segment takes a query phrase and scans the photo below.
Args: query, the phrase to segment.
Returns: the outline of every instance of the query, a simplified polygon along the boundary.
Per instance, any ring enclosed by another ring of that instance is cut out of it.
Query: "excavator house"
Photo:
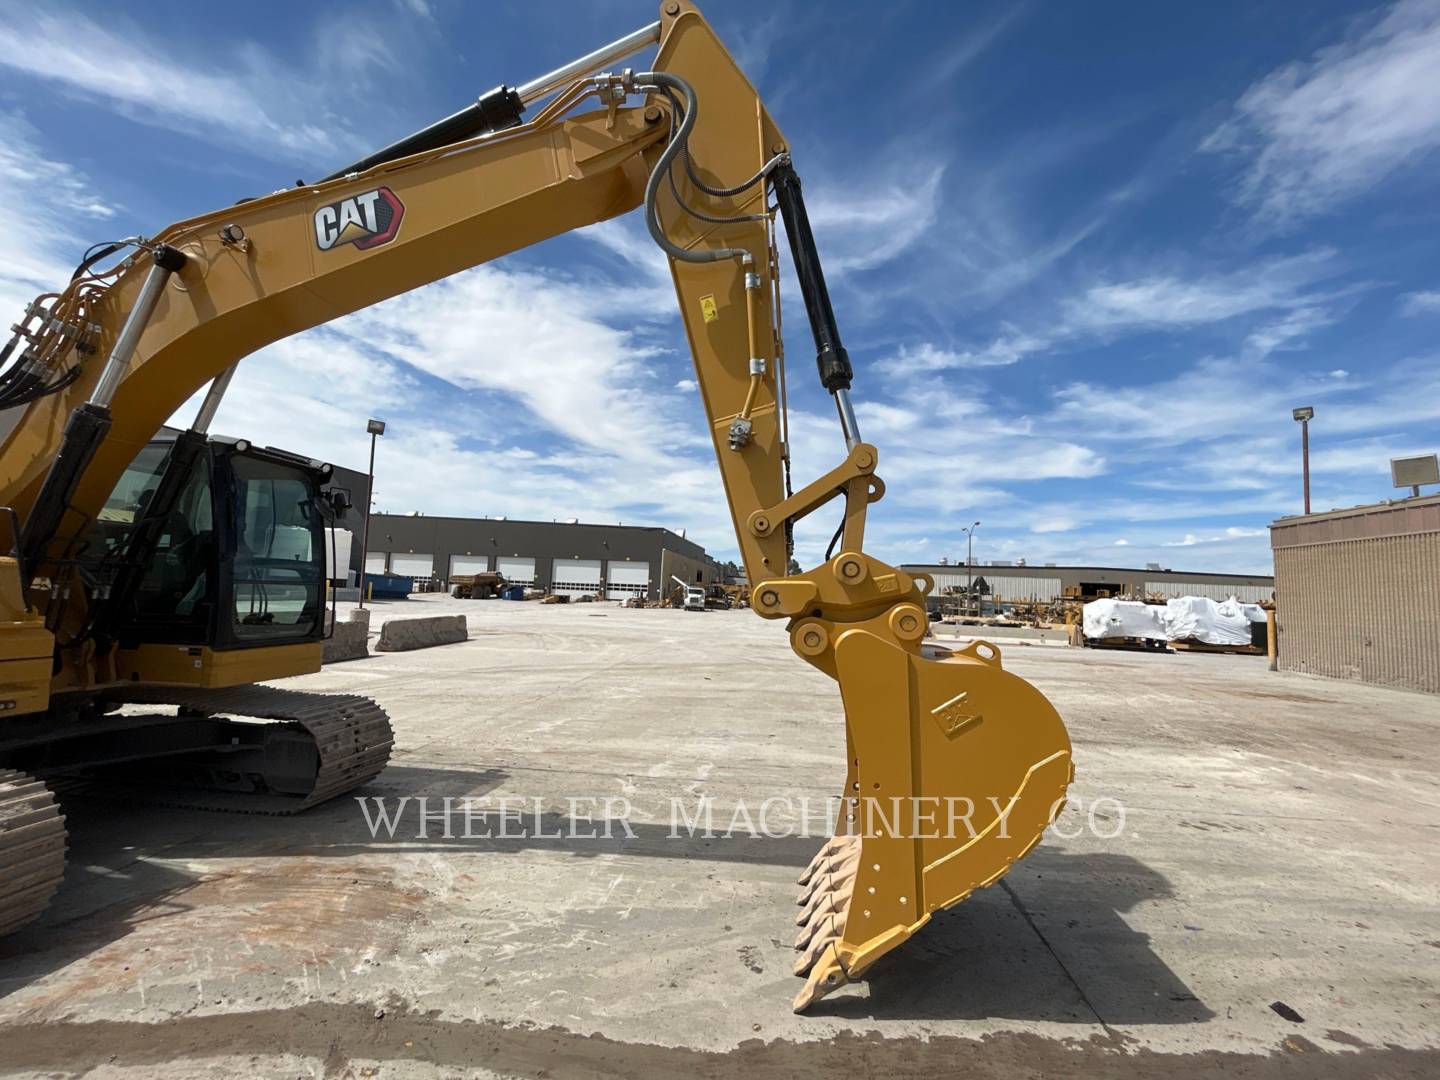
[[[387,714],[366,697],[299,692],[261,684],[319,670],[325,626],[324,525],[337,506],[321,492],[330,466],[209,432],[238,362],[264,345],[559,234],[637,210],[668,263],[757,616],[786,622],[793,651],[837,682],[844,711],[844,772],[837,826],[800,878],[796,1011],[857,978],[942,910],[993,882],[1036,843],[1062,806],[1072,772],[1068,734],[1052,705],[983,642],[953,653],[926,644],[928,579],[885,564],[864,551],[867,509],[884,495],[879,449],[863,441],[850,396],[853,374],[828,293],[790,145],[760,97],[692,3],[666,0],[657,22],[520,87],[499,86],[468,107],[326,177],[89,250],[68,280],[27,307],[4,354],[0,385],[0,500],[14,540],[0,564],[0,933],[39,917],[64,876],[66,835],[57,795],[71,786],[116,785],[140,798],[222,811],[292,814],[368,782],[385,766],[393,740]],[[819,379],[836,407],[835,464],[816,479],[792,484],[779,281],[782,253],[792,261],[814,346]],[[823,564],[787,575],[796,522],[832,504],[841,519]],[[176,409],[204,389],[203,403],[186,431],[155,437]],[[900,804],[940,807],[933,821],[868,810]],[[648,71],[616,67],[629,56],[655,49]],[[962,827],[943,808],[968,806]]]

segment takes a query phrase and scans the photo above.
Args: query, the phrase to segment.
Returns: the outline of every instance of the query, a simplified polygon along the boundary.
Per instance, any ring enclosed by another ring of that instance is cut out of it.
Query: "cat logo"
[[[368,250],[388,243],[397,235],[404,213],[404,205],[388,187],[380,187],[321,207],[313,214],[316,241],[321,250],[329,250],[345,244],[353,244],[358,250]]]

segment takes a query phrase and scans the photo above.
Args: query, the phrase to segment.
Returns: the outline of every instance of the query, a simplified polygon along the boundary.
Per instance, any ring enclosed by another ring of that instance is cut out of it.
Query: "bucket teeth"
[[[822,879],[822,887],[815,890],[805,903],[801,921],[811,918],[817,912],[822,912],[829,907],[839,911],[842,899],[847,900],[853,889],[856,868],[854,864],[837,874],[827,875]]]
[[[823,928],[796,960],[793,971],[796,976],[805,977],[814,965],[828,948],[839,939],[839,934],[834,931],[834,916],[827,918]]]
[[[825,919],[816,919],[805,924],[796,936],[794,946],[797,951],[804,950],[806,946],[817,933],[823,925],[828,925]],[[833,919],[833,915],[829,915],[826,919]]]
[[[832,840],[823,845],[815,854],[805,869],[797,879],[797,884],[805,886],[826,862],[833,851],[836,841]]]
[[[795,949],[800,952],[794,967],[794,974],[804,977],[819,968],[824,969],[819,977],[813,976],[796,1001],[797,1011],[847,981],[835,949],[843,934],[859,865],[860,843],[858,838],[844,837],[826,844],[809,874],[810,880],[802,889],[799,900],[805,906],[796,922],[801,928],[795,939]]]
[[[860,838],[851,836],[834,836],[821,847],[797,880],[797,884],[806,885],[822,866],[828,862],[835,855],[852,849],[858,851]]]
[[[795,1013],[801,1013],[812,1004],[850,981],[848,975],[840,961],[834,940],[828,941],[810,968],[806,984],[793,1000],[792,1007]]]
[[[807,883],[802,885],[796,895],[796,905],[804,906],[810,899],[816,891],[820,889],[829,878],[828,862],[821,870],[813,875]]]
[[[843,867],[827,873],[814,879],[806,894],[801,896],[798,903],[807,904],[813,901],[815,896],[822,892],[834,893],[847,887],[854,878],[858,863],[853,859]]]
[[[833,894],[828,891],[823,891],[816,894],[796,918],[796,926],[803,926],[834,911],[833,902]]]
[[[808,902],[815,892],[823,888],[833,889],[853,875],[859,859],[858,847],[840,850],[824,862],[821,867],[800,890],[797,896],[797,904],[803,905]]]

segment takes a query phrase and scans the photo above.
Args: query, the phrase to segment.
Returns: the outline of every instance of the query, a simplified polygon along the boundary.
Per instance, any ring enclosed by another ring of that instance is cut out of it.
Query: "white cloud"
[[[941,52],[920,66],[920,86],[926,94],[933,94],[988,51],[991,46],[1026,10],[1027,4],[1017,3],[1007,6],[983,22],[977,23],[969,33],[947,39]]]
[[[1309,285],[1335,272],[1332,250],[1322,249],[1299,255],[1268,259],[1238,271],[1190,278],[1167,274],[1093,286],[1067,305],[1068,320],[1075,329],[1106,330],[1153,327],[1182,328],[1220,322],[1245,314],[1278,309],[1297,309],[1293,320],[1315,326],[1320,314],[1313,306],[1314,296],[1305,292]]]
[[[1041,534],[1048,533],[1066,532],[1075,529],[1079,523],[1071,518],[1063,517],[1045,519],[1031,524],[1030,528],[1032,532]]]
[[[1247,336],[1246,343],[1247,350],[1253,355],[1264,356],[1278,350],[1301,348],[1305,336],[1328,325],[1333,321],[1329,313],[1319,307],[1301,307],[1288,312],[1278,319],[1258,327]]]
[[[1225,529],[1222,533],[1206,537],[1201,537],[1191,533],[1186,533],[1180,541],[1167,542],[1161,545],[1167,547],[1187,547],[1207,544],[1222,543],[1249,538],[1267,536],[1269,530],[1260,528],[1236,527],[1231,526]]]
[[[1421,357],[1374,372],[1375,384],[1295,371],[1251,358],[1207,359],[1171,378],[1140,386],[1099,386],[1077,381],[1055,391],[1057,406],[1052,423],[1081,427],[1091,440],[1139,440],[1150,446],[1169,446],[1192,440],[1242,440],[1234,448],[1264,432],[1289,429],[1291,409],[1305,403],[1319,406],[1318,427],[1331,434],[1398,430],[1403,424],[1440,420],[1440,366],[1433,358]]]
[[[673,280],[666,255],[655,242],[635,214],[596,223],[579,230],[577,234],[619,257],[630,266],[643,271],[653,284],[663,287],[673,302]]]
[[[807,210],[828,274],[836,276],[877,268],[898,257],[928,233],[938,218],[941,198],[940,186],[945,171],[942,165],[924,166],[908,160],[904,169],[889,177],[850,176],[843,185],[817,185],[814,192],[806,192]]]
[[[923,342],[917,346],[901,345],[894,355],[879,361],[878,366],[897,375],[910,376],[929,374],[949,369],[978,368],[1011,365],[1034,353],[1044,351],[1050,344],[1046,338],[1011,328],[988,345],[972,350],[956,350],[941,348],[929,342]]]
[[[1113,546],[1130,546],[1130,541],[1126,539],[1122,538],[1114,541]]]
[[[1325,430],[1324,436],[1313,439],[1310,461],[1313,476],[1384,478],[1388,476],[1388,462],[1391,458],[1424,451],[1420,444],[1391,437],[1365,438],[1336,437]],[[1217,448],[1197,455],[1216,472],[1228,469],[1256,477],[1288,480],[1296,476],[1298,455],[1297,436],[1289,432],[1285,434],[1259,438],[1243,451],[1229,455],[1229,465],[1224,460],[1226,455]]]
[[[58,289],[68,280],[78,253],[93,237],[81,241],[76,232],[95,230],[97,223],[113,216],[116,210],[92,187],[88,178],[69,164],[51,159],[38,145],[37,133],[18,116],[0,114],[0,202],[7,210],[6,228],[0,231],[0,305],[5,326],[18,320],[22,307],[41,293]]]
[[[362,148],[345,117],[333,107],[368,69],[392,65],[383,39],[346,19],[326,28],[312,50],[316,70],[298,69],[246,40],[229,37],[214,43],[219,52],[197,64],[186,64],[185,54],[125,21],[108,18],[104,26],[82,11],[8,5],[0,22],[0,64],[83,98],[102,101],[129,118],[266,157],[334,161],[344,152]]]
[[[882,432],[888,434],[905,434],[913,431],[922,421],[921,417],[914,409],[867,399],[856,404],[855,409],[858,420],[863,424],[867,439],[872,432]]]
[[[1202,142],[1201,150],[1243,154],[1250,161],[1239,183],[1237,199],[1262,217],[1281,225],[1330,210],[1335,204],[1364,192],[1403,168],[1417,164],[1440,145],[1440,6],[1433,0],[1401,0],[1373,27],[1317,52],[1310,60],[1285,65],[1250,87],[1237,103],[1234,116]]]
[[[1406,294],[1401,298],[1401,310],[1403,314],[1412,316],[1433,314],[1440,313],[1440,290],[1433,291],[1419,291]]]
[[[638,344],[635,330],[615,328],[608,320],[623,321],[627,310],[614,307],[614,297],[558,275],[503,269],[493,264],[479,267],[354,314],[335,324],[338,329],[463,390],[500,391],[517,397],[553,434],[619,455],[643,457],[664,449],[708,444],[692,425],[678,424],[652,407],[636,407],[651,398],[658,350]]]
[[[943,441],[949,445],[936,446],[934,426],[924,425],[911,432],[908,439],[894,431],[885,436],[880,473],[892,486],[892,494],[920,505],[937,497],[932,486],[937,468],[953,468],[953,462],[946,459],[983,460],[983,481],[988,484],[1003,482],[1028,482],[1055,479],[1079,479],[1095,477],[1108,471],[1106,458],[1090,448],[1073,442],[1032,436],[1019,442],[1009,442],[989,436],[948,437]],[[861,425],[867,439],[871,432]]]
[[[1181,332],[1246,316],[1266,316],[1245,337],[1245,351],[1251,358],[1262,358],[1275,350],[1304,348],[1304,337],[1334,322],[1330,309],[1321,305],[1366,286],[1358,285],[1321,292],[1316,284],[1338,272],[1332,249],[1318,249],[1297,255],[1269,258],[1237,271],[1196,275],[1161,273],[1092,285],[1063,304],[1061,317],[1037,329],[1026,329],[1007,323],[987,344],[970,347],[941,346],[933,342],[904,343],[877,363],[880,368],[901,377],[926,377],[949,370],[1010,366],[1034,355],[1050,353],[1086,340],[1154,330]]]

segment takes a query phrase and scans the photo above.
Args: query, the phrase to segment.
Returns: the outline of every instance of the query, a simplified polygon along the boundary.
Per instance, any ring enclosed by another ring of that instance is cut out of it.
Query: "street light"
[[[367,421],[367,431],[372,437],[369,465],[366,500],[362,530],[361,565],[359,580],[360,595],[359,600],[359,607],[363,609],[365,600],[365,581],[366,563],[368,556],[368,532],[373,494],[374,468],[376,444],[378,437],[385,433],[386,425],[384,421],[373,419]]]
[[[1311,511],[1308,433],[1308,423],[1314,417],[1315,408],[1307,406],[1294,409],[1292,413],[1292,418],[1301,424],[1302,438],[1302,469],[1304,514],[1309,515]]]
[[[973,532],[982,522],[976,521],[969,527],[961,529],[967,536],[967,611],[973,604],[973,574],[972,565],[973,543]]]

